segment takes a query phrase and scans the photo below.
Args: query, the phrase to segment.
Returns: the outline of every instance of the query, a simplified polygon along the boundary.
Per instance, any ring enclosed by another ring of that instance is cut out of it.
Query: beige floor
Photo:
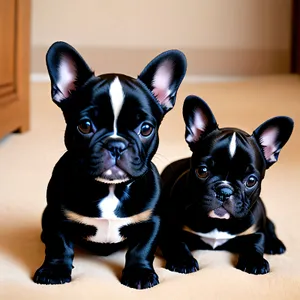
[[[182,275],[170,272],[163,268],[163,260],[155,259],[155,266],[160,278],[160,285],[152,289],[144,291],[136,291],[122,286],[118,281],[124,261],[124,252],[115,254],[106,259],[79,253],[75,259],[72,283],[61,286],[38,286],[31,281],[32,274],[42,261],[44,248],[39,239],[40,229],[40,217],[45,204],[45,189],[54,164],[64,151],[63,139],[64,121],[58,108],[50,101],[49,84],[33,84],[31,90],[32,118],[32,130],[24,135],[11,135],[0,141],[0,299],[141,299],[237,299],[300,299],[300,158],[299,124],[300,120],[300,77],[288,76],[278,77],[256,78],[244,82],[189,85],[183,85],[179,93],[176,107],[166,118],[160,130],[161,144],[154,161],[160,170],[171,161],[190,154],[183,138],[184,127],[181,115],[182,101],[189,94],[196,94],[206,99],[214,112],[220,126],[238,126],[250,132],[266,119],[276,115],[288,115],[295,119],[296,127],[291,139],[281,154],[279,162],[270,169],[263,185],[263,195],[270,216],[276,223],[279,235],[286,244],[288,251],[283,256],[268,256],[272,273],[261,276],[249,275],[233,268],[234,256],[226,252],[198,251],[194,253],[202,268],[199,272],[188,275]]]

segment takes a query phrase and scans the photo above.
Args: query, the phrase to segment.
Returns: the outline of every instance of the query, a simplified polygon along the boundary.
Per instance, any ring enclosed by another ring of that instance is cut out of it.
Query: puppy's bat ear
[[[177,91],[186,73],[187,64],[185,55],[181,51],[177,50],[170,50],[160,54],[149,63],[141,73],[138,77],[148,88],[153,94],[161,106],[165,113],[172,109],[175,104]]]
[[[185,137],[187,143],[189,144],[190,148],[197,142],[206,135],[219,127],[214,116],[211,110],[205,101],[198,97],[193,95],[190,95],[185,99],[183,107],[183,115],[186,126]]]
[[[283,147],[289,139],[293,131],[294,123],[292,119],[288,117],[283,116],[279,116],[268,120],[258,127],[253,133],[254,137],[260,146],[262,150],[268,168],[278,160],[279,153]]]
[[[66,99],[78,88],[83,85],[86,81],[94,75],[94,74],[81,56],[73,47],[68,44],[64,42],[54,42],[49,49],[46,55],[46,61],[47,67],[51,82],[51,90],[52,98],[55,103],[59,105]]]

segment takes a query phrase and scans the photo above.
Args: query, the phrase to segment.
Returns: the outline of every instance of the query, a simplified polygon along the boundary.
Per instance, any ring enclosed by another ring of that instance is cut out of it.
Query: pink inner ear
[[[208,121],[206,116],[201,109],[197,109],[194,111],[194,115],[193,122],[190,127],[190,129],[192,133],[187,136],[186,139],[187,142],[195,142],[199,140],[201,136],[205,131]]]
[[[70,96],[70,92],[75,89],[75,83],[77,75],[77,71],[75,66],[71,59],[67,56],[63,56],[60,62],[58,69],[58,78],[57,86],[60,91],[54,96],[54,100],[55,100],[59,102],[66,98]]]
[[[165,107],[169,108],[173,106],[169,98],[171,92],[170,90],[170,86],[173,74],[173,62],[169,60],[167,60],[158,66],[158,67],[153,79],[152,86],[153,86],[153,90],[152,91],[155,96],[161,105],[165,106]]]
[[[261,134],[260,141],[260,142],[263,147],[264,155],[267,161],[271,162],[275,162],[276,160],[274,153],[278,150],[278,146],[276,142],[277,141],[278,133],[279,133],[277,128],[275,127],[271,127],[267,129]]]

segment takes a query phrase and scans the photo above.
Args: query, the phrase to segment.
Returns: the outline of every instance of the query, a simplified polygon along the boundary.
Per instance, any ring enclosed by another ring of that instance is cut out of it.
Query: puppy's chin
[[[226,209],[222,207],[218,207],[220,208],[217,208],[213,210],[208,213],[208,217],[212,218],[221,219],[229,219],[230,217],[230,215]]]
[[[130,180],[129,175],[123,171],[123,170],[116,166],[112,166],[112,167],[105,171],[99,176],[95,178],[96,181],[101,182],[107,184],[118,184],[126,182]]]

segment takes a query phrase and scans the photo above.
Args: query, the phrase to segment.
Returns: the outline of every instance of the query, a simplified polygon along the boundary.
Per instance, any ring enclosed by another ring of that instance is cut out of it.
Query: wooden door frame
[[[12,132],[25,132],[29,130],[29,91],[30,65],[29,61],[30,57],[30,20],[31,0],[14,0],[16,5],[16,9],[15,46],[15,50],[13,54],[15,58],[14,85],[13,91],[9,91],[8,94],[1,95],[0,108],[0,138]]]
[[[291,64],[291,72],[294,73],[300,74],[300,0],[293,0],[292,11],[292,43]]]

